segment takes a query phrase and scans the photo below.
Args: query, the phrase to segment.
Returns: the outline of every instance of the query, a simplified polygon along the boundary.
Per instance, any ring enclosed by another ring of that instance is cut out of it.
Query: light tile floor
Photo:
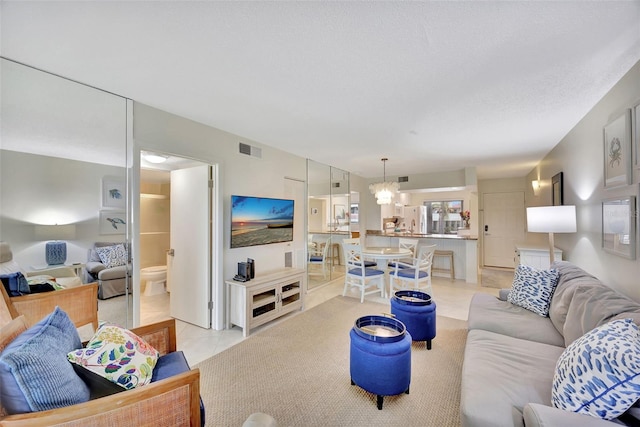
[[[235,326],[231,329],[218,331],[203,329],[185,322],[177,321],[177,340],[178,348],[183,351],[190,364],[194,365],[244,340],[241,328]],[[453,281],[447,278],[434,277],[432,283],[434,300],[437,304],[437,314],[463,320],[467,320],[469,304],[474,293],[481,292],[498,295],[498,288],[484,287],[458,280]],[[142,324],[166,319],[168,311],[168,294],[144,298],[142,302]],[[305,297],[305,309],[310,309],[336,296],[342,294],[344,281],[340,278],[320,287],[316,288],[308,292]],[[290,318],[301,312],[294,312],[252,330],[252,334]],[[378,296],[370,295],[365,298],[372,301],[388,304],[388,300]],[[354,290],[349,296],[360,299]]]

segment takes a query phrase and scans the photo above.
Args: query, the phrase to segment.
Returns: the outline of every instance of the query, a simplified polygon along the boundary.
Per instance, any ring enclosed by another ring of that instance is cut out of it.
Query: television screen
[[[283,242],[293,241],[294,200],[241,196],[233,195],[231,199],[231,240],[230,247],[234,248]]]

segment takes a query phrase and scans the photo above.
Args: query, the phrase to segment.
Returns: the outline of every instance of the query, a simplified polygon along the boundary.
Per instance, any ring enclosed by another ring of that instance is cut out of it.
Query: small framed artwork
[[[359,219],[359,204],[351,204],[350,207],[350,222],[353,223],[358,223]]]
[[[334,219],[339,220],[347,219],[346,218],[346,209],[345,205],[339,204],[335,204],[334,207]]]
[[[634,195],[620,198],[606,200],[602,202],[602,246],[605,251],[623,257],[630,259],[636,259],[636,240],[635,233],[636,223],[635,219],[636,213],[636,199]]]
[[[559,173],[553,176],[551,181],[552,183],[552,206],[560,206],[564,204],[563,197],[563,172],[559,172]]]
[[[125,234],[126,228],[126,212],[117,210],[101,210],[99,213],[99,234],[103,235],[110,234]]]
[[[102,180],[102,207],[106,208],[125,209],[126,205],[125,188],[125,182],[124,178],[112,176],[105,176]]]
[[[312,207],[311,210],[311,215],[317,215],[318,213],[318,208],[314,207]]]
[[[640,101],[632,108],[632,141],[633,149],[635,153],[634,163],[636,168],[640,168],[640,157],[639,153],[640,147]]]
[[[631,114],[629,108],[625,112],[605,126],[603,131],[604,137],[604,188],[614,187],[631,183]]]

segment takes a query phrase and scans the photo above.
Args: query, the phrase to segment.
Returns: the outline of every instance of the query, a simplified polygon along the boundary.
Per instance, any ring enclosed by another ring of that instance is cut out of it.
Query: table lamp
[[[36,236],[39,240],[54,240],[52,241],[48,241],[45,245],[45,258],[48,265],[56,265],[65,264],[67,257],[67,251],[66,242],[61,239],[67,240],[75,238],[75,224],[59,225],[55,225],[37,225],[35,230]]]
[[[577,231],[576,220],[575,206],[553,206],[531,207],[527,208],[527,228],[529,232],[544,233],[549,233],[549,238],[550,265],[555,261],[554,256],[554,233],[573,233]]]

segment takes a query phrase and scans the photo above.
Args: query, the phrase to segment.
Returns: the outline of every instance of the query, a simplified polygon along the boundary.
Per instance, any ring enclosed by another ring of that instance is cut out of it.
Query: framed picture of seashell
[[[106,176],[102,180],[102,207],[106,208],[125,209],[126,203],[126,198],[125,181],[122,177]]]
[[[604,137],[604,187],[608,188],[631,184],[631,110],[627,109],[621,114],[604,127],[603,133]]]

